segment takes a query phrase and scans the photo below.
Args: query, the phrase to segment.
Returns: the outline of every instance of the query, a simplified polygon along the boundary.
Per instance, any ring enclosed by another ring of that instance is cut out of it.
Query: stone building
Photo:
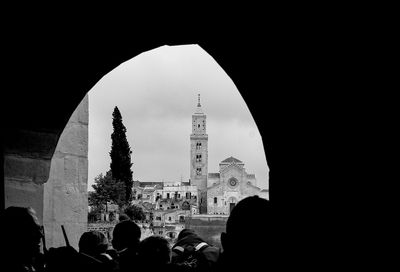
[[[197,186],[186,183],[176,182],[178,183],[164,183],[164,187],[161,189],[157,189],[156,193],[159,198],[168,199],[176,199],[174,200],[181,199],[196,199],[197,197],[198,192],[197,190]]]
[[[254,174],[248,174],[245,169],[243,162],[233,157],[229,157],[221,162],[219,165],[219,173],[209,173],[208,176],[207,199],[207,214],[229,214],[231,210],[237,202],[246,197],[255,195],[259,195],[261,197],[265,197],[261,193],[261,189],[255,185],[256,180]]]
[[[197,186],[198,194],[198,205],[200,213],[206,213],[207,209],[207,187],[208,165],[208,135],[206,132],[206,116],[203,112],[200,102],[200,95],[198,95],[198,102],[197,107],[195,112],[192,116],[192,133],[190,136],[190,183],[193,185]]]
[[[268,199],[268,189],[262,190],[256,186],[256,178],[254,174],[247,173],[244,163],[238,159],[231,156],[219,163],[219,173],[208,173],[208,135],[206,132],[206,121],[207,117],[203,111],[200,102],[200,96],[199,94],[197,107],[192,117],[192,132],[190,135],[190,182],[135,182],[133,190],[136,197],[134,203],[150,202],[155,204],[155,211],[166,211],[176,209],[190,210],[192,214],[228,215],[237,202],[246,197],[256,195]]]
[[[186,218],[191,215],[191,211],[189,210],[173,209],[175,210],[156,210],[154,213],[153,225],[156,226],[161,226],[170,224],[183,223],[184,223]]]
[[[154,213],[154,218],[152,222],[152,227],[154,234],[164,236],[170,243],[174,243],[180,231],[185,228],[185,223],[187,219],[191,217],[191,210],[173,209],[171,210],[156,210]]]
[[[133,186],[134,196],[135,194],[132,204],[147,203],[151,203],[155,204],[155,209],[164,209],[162,210],[178,208],[187,203],[191,205],[196,203],[197,199],[197,187],[186,182],[167,183],[159,182],[135,182]]]
[[[198,201],[197,199],[198,211],[201,214],[229,214],[230,210],[234,207],[237,202],[246,197],[256,195],[263,197],[268,198],[268,190],[262,190],[256,186],[256,178],[254,174],[248,174],[245,169],[243,162],[233,157],[230,157],[222,161],[219,165],[219,173],[208,173],[208,135],[206,132],[206,116],[203,111],[200,102],[200,96],[199,94],[197,107],[195,112],[192,116],[192,133],[190,136],[190,170],[191,184],[197,186],[198,194]]]

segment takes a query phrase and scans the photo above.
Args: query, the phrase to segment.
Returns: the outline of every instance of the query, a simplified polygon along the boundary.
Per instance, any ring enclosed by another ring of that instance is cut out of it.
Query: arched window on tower
[[[201,143],[199,142],[197,143],[196,144],[196,150],[201,150]]]
[[[217,197],[214,197],[214,204],[217,204]]]

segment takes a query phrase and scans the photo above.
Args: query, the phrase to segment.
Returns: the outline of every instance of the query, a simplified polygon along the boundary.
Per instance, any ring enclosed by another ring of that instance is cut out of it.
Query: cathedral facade
[[[233,157],[230,157],[220,162],[218,173],[208,173],[208,136],[206,132],[206,116],[201,107],[199,94],[197,107],[195,112],[192,116],[192,132],[190,136],[190,184],[197,186],[198,194],[197,202],[198,212],[201,214],[229,214],[238,201],[249,196],[257,195],[261,197],[268,198],[268,190],[262,190],[256,186],[256,178],[254,174],[248,174],[245,169],[243,162]]]

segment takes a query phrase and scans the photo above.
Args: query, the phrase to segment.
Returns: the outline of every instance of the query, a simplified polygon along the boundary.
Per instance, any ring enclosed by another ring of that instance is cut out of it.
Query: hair
[[[138,246],[140,239],[141,235],[141,231],[138,225],[134,222],[130,220],[127,220],[120,222],[114,227],[113,233],[112,244],[115,250],[121,250],[125,248],[134,248]]]
[[[125,214],[120,214],[119,217],[119,221],[121,222],[126,220],[130,220],[128,216]]]
[[[183,229],[179,234],[177,238],[178,241],[189,235],[196,234],[194,230],[192,229]]]
[[[108,247],[108,241],[105,235],[102,233],[98,231],[89,231],[84,233],[83,233],[81,237],[80,238],[78,246],[79,246],[79,252],[81,252],[92,256],[97,255],[103,253],[105,253]]]
[[[138,253],[138,256],[142,263],[146,264],[150,264],[153,266],[162,266],[170,263],[171,259],[171,251],[170,246],[168,240],[160,236],[154,235],[144,239],[144,240],[140,242]]]

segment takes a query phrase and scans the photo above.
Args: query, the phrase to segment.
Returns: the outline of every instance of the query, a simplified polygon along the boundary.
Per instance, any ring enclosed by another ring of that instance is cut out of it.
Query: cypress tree
[[[113,133],[111,134],[112,144],[110,154],[111,160],[110,167],[112,175],[112,178],[119,182],[123,182],[125,185],[125,203],[129,204],[131,198],[131,194],[133,183],[133,174],[131,168],[132,165],[131,160],[131,156],[132,152],[126,137],[126,129],[122,122],[122,117],[119,109],[115,107],[112,115],[113,119],[112,123],[113,127]]]

